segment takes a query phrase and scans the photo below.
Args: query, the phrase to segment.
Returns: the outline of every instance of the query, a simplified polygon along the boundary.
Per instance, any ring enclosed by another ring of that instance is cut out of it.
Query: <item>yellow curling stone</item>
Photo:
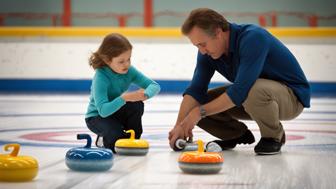
[[[7,144],[3,147],[5,151],[9,151],[10,148],[14,148],[10,154],[0,154],[0,181],[14,182],[18,182],[29,181],[35,178],[38,172],[38,164],[37,160],[32,157],[28,156],[18,156],[19,148],[20,150],[20,145],[18,144]]]
[[[117,154],[124,155],[146,155],[148,152],[149,147],[149,143],[145,140],[141,139],[135,139],[135,134],[134,130],[129,130],[125,132],[128,133],[132,134],[131,135],[129,139],[120,139],[116,141],[115,146],[115,150]]]

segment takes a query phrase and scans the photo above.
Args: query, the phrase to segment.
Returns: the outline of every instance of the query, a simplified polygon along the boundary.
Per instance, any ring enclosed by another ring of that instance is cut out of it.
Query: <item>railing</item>
[[[278,26],[278,18],[282,16],[292,17],[298,18],[306,22],[308,27],[317,27],[320,21],[329,21],[336,20],[336,14],[326,16],[318,15],[311,13],[301,12],[271,11],[269,12],[222,12],[221,14],[225,17],[243,17],[254,18],[258,21],[259,25],[265,27],[269,26],[276,27]],[[61,26],[64,21],[64,14],[60,13],[40,13],[22,12],[20,13],[0,13],[0,26],[6,26],[6,19],[11,18],[18,18],[26,20],[34,20],[45,19],[50,20],[51,26]],[[137,12],[131,12],[126,14],[122,14],[118,13],[109,12],[107,13],[71,13],[71,19],[83,18],[86,19],[97,19],[108,18],[113,19],[117,21],[119,27],[126,27],[128,20],[134,17],[138,17],[143,18],[145,14]],[[183,19],[187,17],[188,13],[183,12],[167,11],[169,10],[152,13],[153,20],[160,17],[164,16],[168,16],[175,17]],[[144,25],[146,25],[145,20],[144,21]]]

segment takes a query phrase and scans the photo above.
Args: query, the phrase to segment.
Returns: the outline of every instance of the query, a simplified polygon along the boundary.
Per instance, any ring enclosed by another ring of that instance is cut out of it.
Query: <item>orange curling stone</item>
[[[221,170],[224,159],[223,158],[219,153],[215,152],[204,152],[203,142],[200,140],[197,141],[198,146],[198,150],[197,151],[185,152],[180,155],[178,162],[179,166],[182,171],[186,173],[197,174],[213,174],[217,173]]]
[[[29,156],[18,156],[19,148],[20,150],[20,145],[18,144],[7,144],[3,147],[5,151],[9,151],[9,148],[13,148],[13,151],[9,154],[1,154],[0,157],[0,181],[19,182],[25,181],[29,181],[36,177],[36,176],[38,172],[38,164],[37,160]]]

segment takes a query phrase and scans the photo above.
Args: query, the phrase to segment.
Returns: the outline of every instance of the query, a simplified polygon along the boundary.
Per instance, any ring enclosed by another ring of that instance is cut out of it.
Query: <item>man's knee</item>
[[[265,79],[258,79],[251,88],[246,99],[243,103],[243,107],[246,109],[250,109],[249,108],[254,106],[263,104],[266,102],[270,101],[270,100],[272,97],[272,89],[267,80]]]

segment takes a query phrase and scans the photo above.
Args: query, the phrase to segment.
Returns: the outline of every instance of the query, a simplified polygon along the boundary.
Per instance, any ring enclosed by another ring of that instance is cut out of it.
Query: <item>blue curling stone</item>
[[[87,143],[86,146],[82,147],[78,147],[70,149],[66,154],[65,162],[66,162],[67,167],[68,167],[73,170],[78,171],[106,171],[108,170],[112,167],[113,163],[113,154],[111,150],[110,149],[102,148],[91,148],[91,144],[92,140],[89,134],[78,134],[76,139],[87,139]]]

